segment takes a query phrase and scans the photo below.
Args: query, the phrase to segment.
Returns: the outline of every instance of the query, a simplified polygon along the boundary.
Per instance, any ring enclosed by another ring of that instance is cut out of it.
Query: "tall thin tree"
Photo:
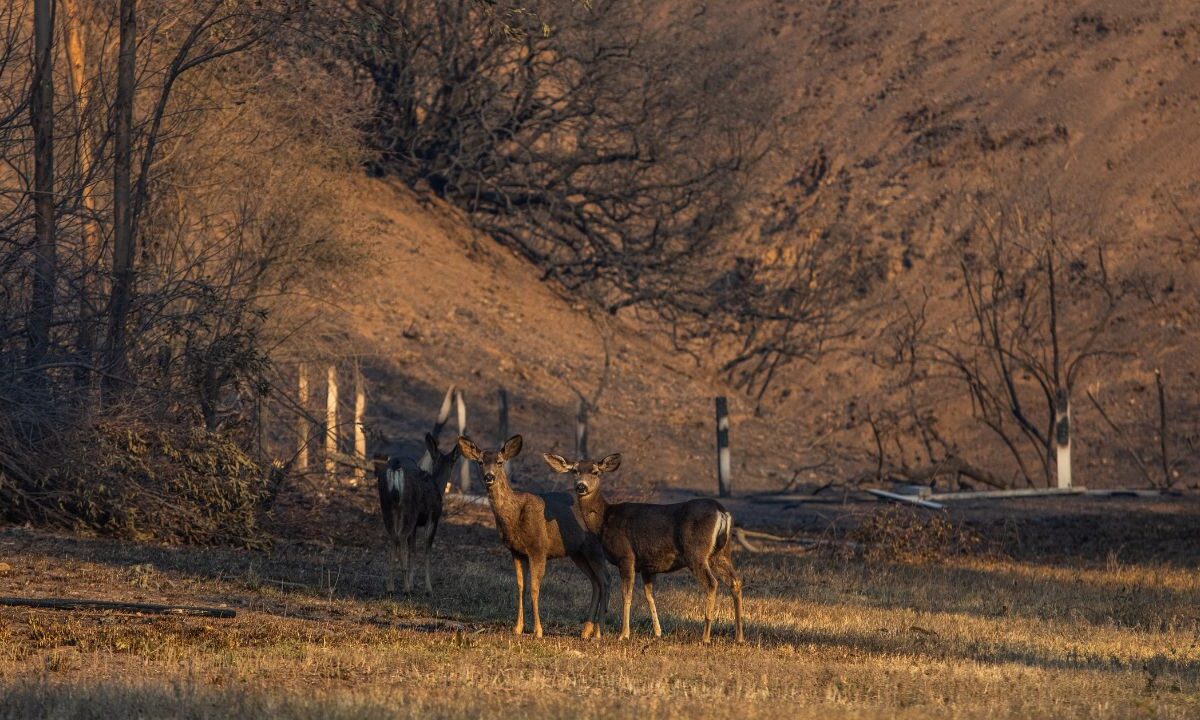
[[[128,381],[127,336],[127,319],[131,308],[134,279],[134,228],[131,203],[132,130],[135,83],[136,21],[136,0],[119,0],[119,48],[114,116],[113,257],[113,281],[109,305],[109,324],[107,340],[108,370],[103,386],[111,392],[117,390]]]
[[[34,217],[36,244],[30,315],[28,323],[28,366],[36,371],[36,377],[44,379],[44,372],[36,369],[43,364],[49,348],[54,305],[57,268],[55,225],[54,164],[54,93],[52,55],[54,16],[54,0],[34,0],[34,71],[30,105],[31,126],[34,134]]]
[[[96,326],[93,308],[96,292],[96,272],[99,259],[99,230],[96,215],[96,203],[92,178],[94,145],[88,122],[91,92],[87,79],[86,51],[83,21],[79,0],[62,0],[64,19],[64,46],[78,136],[76,148],[79,179],[79,197],[81,217],[81,272],[78,285],[79,319],[76,354],[80,361],[76,374],[76,384],[87,388],[92,378],[91,365],[96,340]]]

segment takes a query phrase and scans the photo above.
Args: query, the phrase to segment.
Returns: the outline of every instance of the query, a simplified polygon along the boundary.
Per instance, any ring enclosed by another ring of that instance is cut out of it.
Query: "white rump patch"
[[[732,527],[732,518],[728,512],[718,512],[717,516],[717,520],[714,524],[712,542],[710,548],[710,556],[716,551],[719,538],[720,539],[723,535],[727,544],[730,540],[730,535]]]
[[[387,473],[388,484],[390,489],[398,494],[403,495],[405,479],[405,473],[403,468],[389,469]]]

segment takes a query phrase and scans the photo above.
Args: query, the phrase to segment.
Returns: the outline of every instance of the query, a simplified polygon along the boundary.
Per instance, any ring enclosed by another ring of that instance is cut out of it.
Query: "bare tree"
[[[314,21],[334,52],[370,83],[374,113],[364,130],[377,155],[372,168],[421,182],[465,208],[478,225],[532,260],[569,288],[584,291],[608,310],[664,304],[674,280],[689,272],[716,274],[704,254],[732,223],[749,190],[748,182],[771,129],[775,98],[765,87],[766,60],[748,45],[753,23],[733,22],[689,4],[660,12],[637,3],[550,3],[537,16],[552,32],[494,33],[494,17],[484,3],[465,1],[419,3],[355,0]]]
[[[119,43],[115,99],[113,107],[114,129],[113,226],[112,286],[109,303],[109,324],[107,337],[108,371],[103,385],[110,393],[117,390],[128,380],[127,355],[127,320],[134,290],[134,223],[132,203],[132,153],[137,34],[137,0],[120,0],[118,21]]]
[[[33,0],[34,74],[29,106],[34,139],[34,176],[33,193],[35,241],[31,309],[28,325],[29,342],[27,363],[35,377],[45,379],[40,369],[49,349],[54,310],[57,277],[56,218],[56,201],[54,175],[54,71],[53,65],[54,4],[51,0]]]
[[[1104,240],[1092,235],[1076,214],[1065,223],[1052,198],[976,197],[969,199],[969,220],[955,243],[962,312],[946,332],[927,332],[923,307],[908,309],[907,328],[926,331],[925,337],[912,336],[907,343],[915,361],[948,370],[968,391],[975,417],[999,440],[1027,484],[1054,484],[1058,447],[1068,444],[1070,429],[1062,423],[1073,393],[1090,360],[1105,355],[1117,355],[1106,332],[1121,298],[1119,284],[1109,277]]]

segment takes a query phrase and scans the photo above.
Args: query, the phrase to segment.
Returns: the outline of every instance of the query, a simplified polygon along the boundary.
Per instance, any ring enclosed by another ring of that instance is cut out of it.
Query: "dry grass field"
[[[1180,562],[1122,562],[1120,547],[1099,561],[1028,562],[995,553],[916,565],[800,550],[784,544],[734,554],[746,578],[747,644],[732,644],[730,602],[723,596],[714,644],[700,645],[701,607],[694,583],[686,574],[660,577],[657,596],[666,636],[653,640],[640,593],[635,593],[635,639],[625,644],[614,639],[615,612],[599,642],[576,638],[588,591],[584,579],[568,562],[552,562],[543,589],[544,640],[511,635],[514,606],[511,564],[485,514],[471,510],[452,517],[435,548],[434,596],[400,600],[383,597],[383,556],[365,544],[301,542],[262,553],[157,546],[61,536],[14,528],[0,532],[3,595],[85,597],[234,607],[235,620],[0,608],[0,718],[51,717],[547,717],[752,717],[1183,718],[1200,716],[1200,578]]]

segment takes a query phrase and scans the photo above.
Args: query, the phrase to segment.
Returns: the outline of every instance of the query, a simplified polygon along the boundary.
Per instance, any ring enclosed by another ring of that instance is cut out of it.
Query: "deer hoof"
[[[535,629],[534,634],[535,638],[542,638],[543,636],[543,632],[541,628],[540,627]]]
[[[594,624],[590,621],[584,623],[581,635],[582,639],[590,639],[596,635],[596,629]]]

